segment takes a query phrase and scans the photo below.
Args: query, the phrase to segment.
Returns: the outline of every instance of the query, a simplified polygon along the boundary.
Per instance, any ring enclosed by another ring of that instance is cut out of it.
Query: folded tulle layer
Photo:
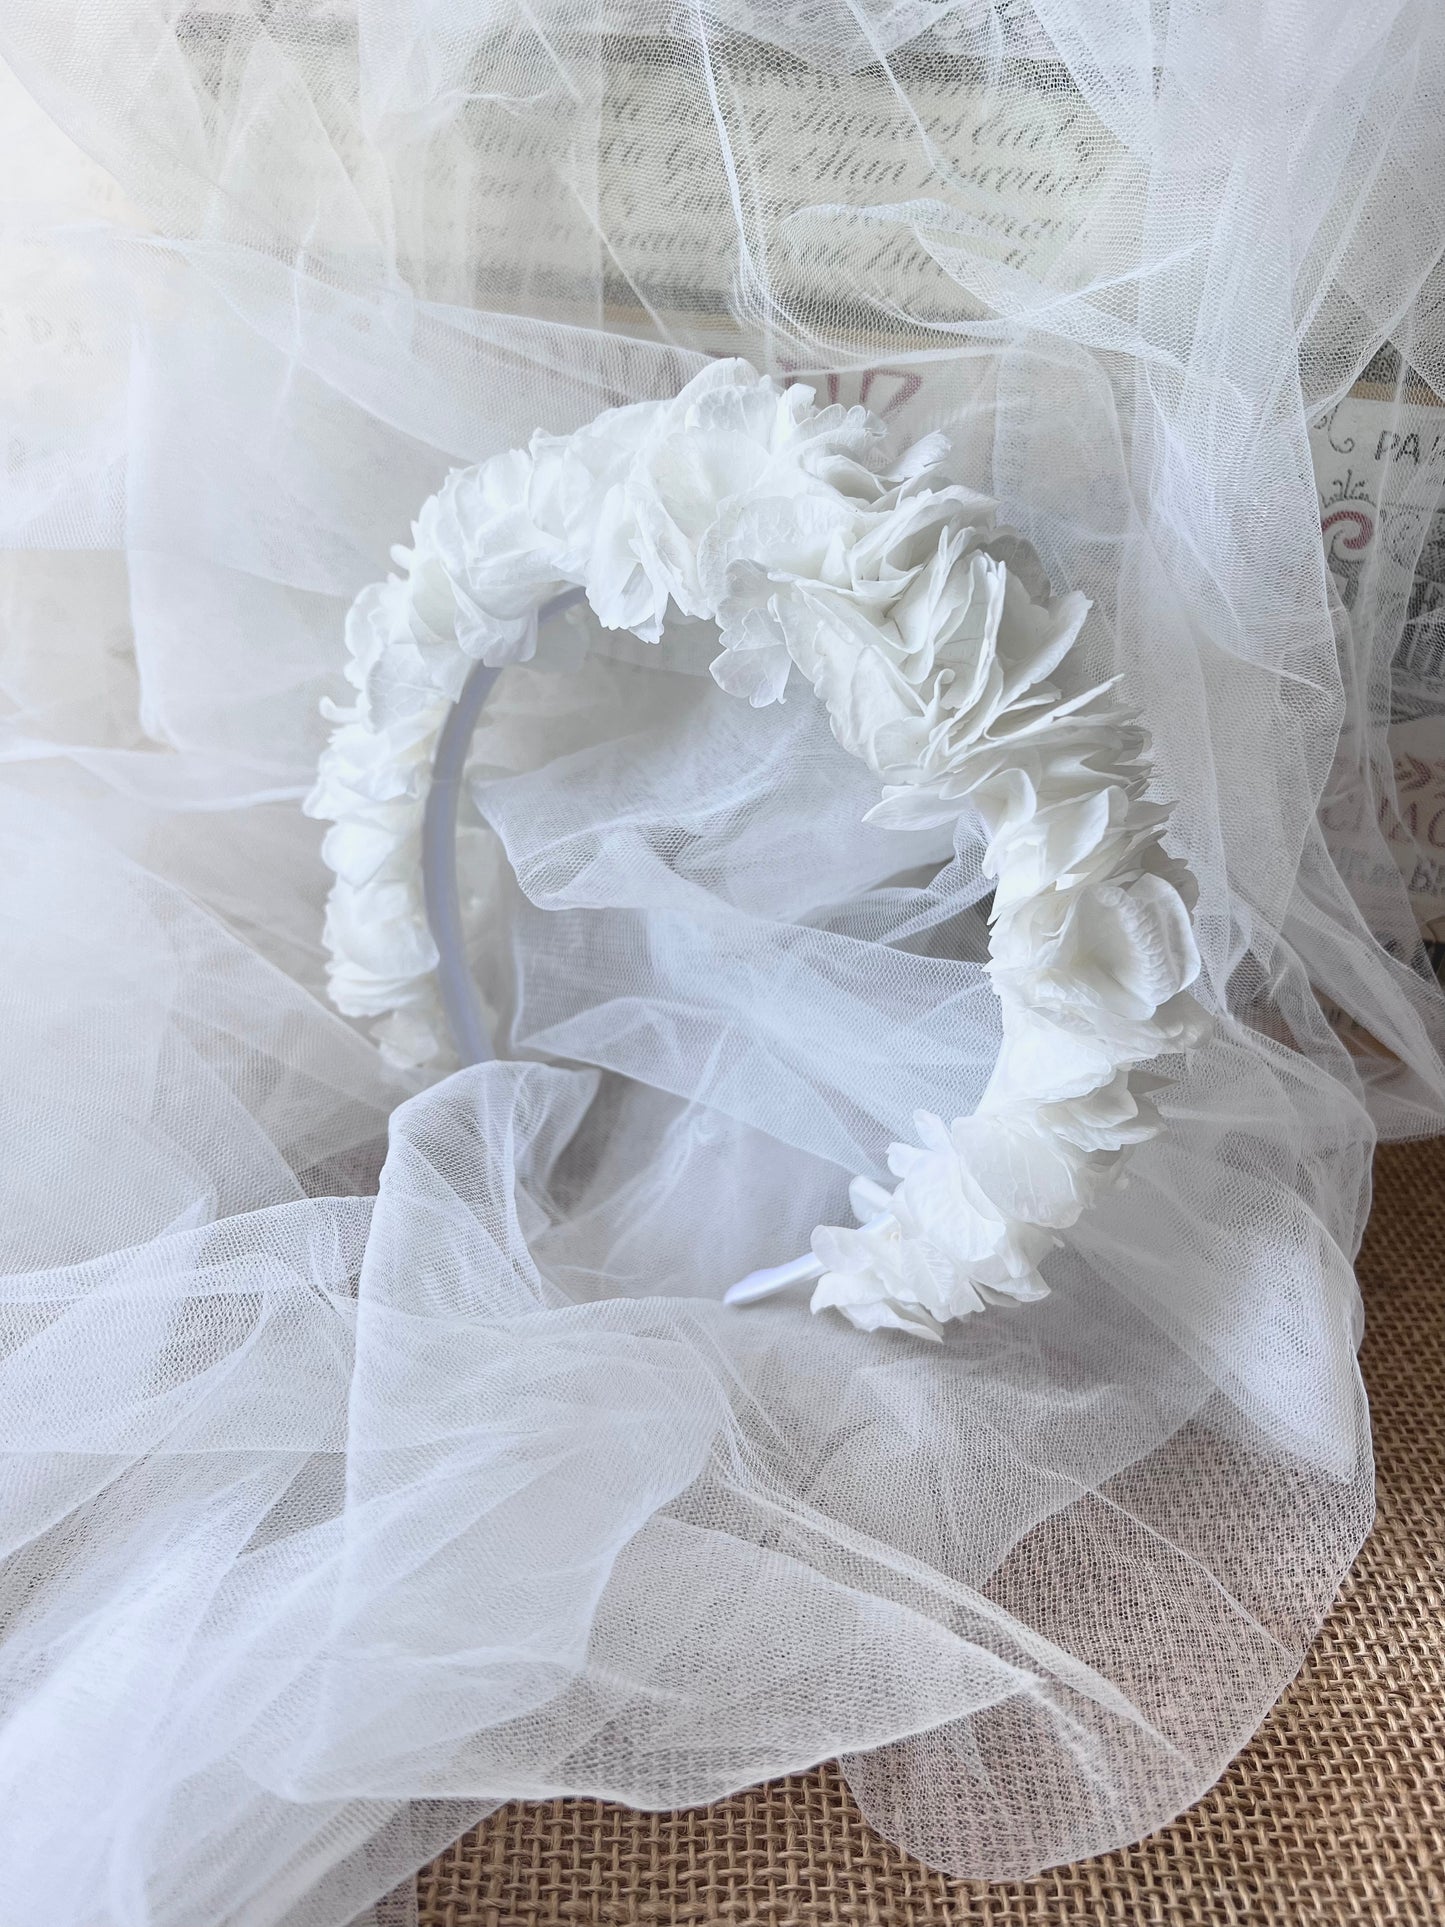
[[[300,1891],[411,1801],[439,1803],[451,1828],[498,1800],[576,1790],[658,1806],[701,1801],[842,1751],[869,1814],[937,1863],[999,1877],[1125,1837],[1200,1792],[1288,1676],[1367,1518],[1363,1400],[1341,1329],[1354,1317],[1344,1204],[1361,1182],[1360,1124],[1328,1104],[1329,1078],[1221,1040],[1203,1054],[1224,1106],[1266,1140],[1272,1119],[1307,1116],[1328,1186],[1303,1197],[1258,1159],[1242,1200],[1258,1232],[1220,1247],[1190,1189],[1207,1155],[1248,1161],[1244,1126],[1228,1148],[1197,1118],[1139,1150],[1133,1184],[1102,1207],[1048,1300],[963,1326],[943,1350],[879,1342],[780,1302],[741,1315],[718,1302],[722,1280],[828,1189],[827,1166],[711,1111],[588,1072],[514,1063],[461,1072],[401,1105],[338,1021],[249,964],[244,944],[135,866],[68,850],[29,812],[7,824],[7,873],[83,876],[105,927],[66,932],[66,963],[28,991],[26,1010],[52,1064],[60,1028],[88,1043],[92,1088],[53,1153],[113,1115],[104,1169],[127,1159],[130,1223],[97,1225],[96,1255],[80,1255],[74,1221],[56,1223],[48,1262],[9,1275],[3,1445],[13,1572],[30,1576],[6,1633],[12,1707],[2,1750],[15,1879],[57,1918],[96,1919],[121,1867],[144,1865],[149,1918],[342,1918]],[[354,1188],[257,1167],[250,1206],[138,1223],[139,1198],[201,1181],[208,1148],[242,1146],[309,1061]],[[170,963],[167,1028],[114,1027],[102,1000],[117,939],[134,959]],[[606,1147],[652,1142],[671,1163],[671,1210],[640,1213],[640,1165],[619,1184]],[[190,1104],[173,1115],[132,1101],[160,1039]],[[1263,1489],[1309,1536],[1242,1531]],[[1188,1282],[1147,1255],[1161,1220],[1175,1250],[1198,1247]]]
[[[1442,23],[1432,5],[217,8],[14,0],[0,13],[0,1923],[44,1927],[350,1927],[481,1812],[511,1798],[591,1793],[654,1808],[711,1798],[830,1756],[872,1823],[935,1867],[1008,1879],[1132,1840],[1167,1822],[1218,1776],[1295,1668],[1367,1528],[1372,1502],[1352,1263],[1376,1136],[1438,1129],[1445,1118],[1441,995],[1424,966],[1394,833],[1413,806],[1394,789],[1386,723],[1407,682],[1415,743],[1428,727],[1440,478],[1419,420],[1445,391],[1437,265],[1445,248]],[[502,1061],[448,1072],[428,986],[414,831],[438,722],[475,657],[505,656],[464,769],[455,864],[466,955]],[[868,1316],[881,1305],[941,1342],[809,1315],[804,1299],[725,1305],[733,1281],[807,1249]],[[357,729],[352,829],[326,844],[304,805],[334,727]],[[1353,517],[1322,541],[1309,438],[1332,434]],[[514,661],[547,585],[587,575],[588,606]],[[957,1250],[936,1270],[914,1233],[946,1225]]]

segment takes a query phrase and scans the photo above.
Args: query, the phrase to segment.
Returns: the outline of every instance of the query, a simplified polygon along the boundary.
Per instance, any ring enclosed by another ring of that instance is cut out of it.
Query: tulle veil
[[[837,1756],[870,1823],[950,1872],[1004,1879],[1140,1838],[1204,1792],[1289,1680],[1371,1521],[1371,1466],[1353,1269],[1375,1140],[1441,1128],[1445,1016],[1420,933],[1421,901],[1445,896],[1441,621],[1445,15],[1409,0],[711,0],[703,4],[383,0],[8,0],[2,15],[4,542],[0,687],[4,1099],[0,1389],[0,1920],[59,1927],[345,1927],[499,1802],[570,1792],[673,1807]],[[938,430],[1060,586],[1091,597],[1086,653],[1146,714],[1175,839],[1201,883],[1195,922],[1215,1031],[1166,1093],[1167,1128],[1049,1265],[1049,1298],[962,1321],[939,1348],[857,1332],[794,1301],[726,1308],[727,1282],[804,1245],[920,1107],[949,1117],[975,1101],[999,1048],[978,843],[891,835],[861,822],[874,793],[805,699],[757,710],[717,699],[706,636],[681,633],[665,660],[618,635],[505,672],[474,739],[460,854],[501,1061],[441,1076],[394,1064],[326,1001],[320,828],[301,809],[342,683],[344,613],[450,469],[679,386],[716,356],[879,413],[898,447]]]

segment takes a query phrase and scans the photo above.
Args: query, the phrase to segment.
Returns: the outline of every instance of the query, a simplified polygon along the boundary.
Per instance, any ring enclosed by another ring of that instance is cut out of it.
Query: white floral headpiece
[[[1050,679],[1078,637],[1089,605],[1078,593],[1053,598],[1028,545],[994,525],[992,503],[944,476],[945,442],[931,436],[885,468],[882,424],[861,408],[817,407],[808,387],[781,388],[739,360],[710,365],[671,400],[614,408],[569,437],[536,433],[529,447],[453,473],[419,513],[412,550],[394,552],[405,573],[362,591],[346,623],[355,705],[328,711],[336,725],[306,808],[333,824],[322,847],[335,876],[326,921],[331,996],[345,1014],[383,1018],[378,1037],[389,1054],[424,1063],[440,1053],[443,1027],[421,876],[421,831],[438,737],[473,665],[524,661],[534,650],[538,609],[575,585],[601,624],[658,643],[669,608],[716,623],[722,650],[711,670],[720,687],[759,706],[779,698],[795,667],[825,703],[836,739],[880,778],[883,793],[867,819],[898,827],[949,824],[970,813],[985,836],[984,872],[995,881],[988,970],[1002,1009],[1003,1047],[975,1113],[949,1123],[919,1112],[918,1142],[889,1148],[894,1190],[858,1177],[850,1195],[860,1228],[819,1227],[810,1256],[745,1279],[727,1295],[736,1302],[813,1279],[812,1309],[837,1307],[855,1326],[939,1337],[941,1324],[996,1301],[1045,1295],[1039,1264],[1117,1173],[1127,1148],[1162,1129],[1145,1063],[1199,1042],[1208,1022],[1189,990],[1201,967],[1190,923],[1194,879],[1161,845],[1170,811],[1149,800],[1148,736],[1106,685],[1067,698]]]

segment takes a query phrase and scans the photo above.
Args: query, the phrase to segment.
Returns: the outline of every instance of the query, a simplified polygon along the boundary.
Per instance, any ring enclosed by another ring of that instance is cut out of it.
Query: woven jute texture
[[[1175,1823],[1137,1846],[1023,1881],[991,1886],[949,1879],[913,1861],[868,1831],[836,1770],[828,1767],[750,1791],[708,1809],[649,1815],[583,1799],[505,1807],[423,1871],[418,1881],[419,1927],[957,1927],[1056,1927],[1113,1922],[1123,1927],[1445,1927],[1445,1363],[1445,1141],[1385,1148],[1377,1158],[1375,1205],[1360,1267],[1368,1321],[1362,1359],[1372,1407],[1378,1467],[1378,1523],[1297,1681],[1211,1793]]]

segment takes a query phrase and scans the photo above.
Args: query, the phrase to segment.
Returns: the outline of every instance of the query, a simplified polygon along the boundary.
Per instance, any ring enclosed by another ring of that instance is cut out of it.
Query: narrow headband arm
[[[468,751],[482,710],[501,671],[499,667],[480,662],[471,671],[438,736],[433,758],[422,829],[422,874],[426,918],[438,954],[436,980],[447,1028],[459,1060],[467,1065],[492,1061],[496,1054],[486,1026],[466,952],[457,860],[457,825],[459,802]],[[538,626],[582,600],[585,591],[578,586],[544,603],[535,616]]]

